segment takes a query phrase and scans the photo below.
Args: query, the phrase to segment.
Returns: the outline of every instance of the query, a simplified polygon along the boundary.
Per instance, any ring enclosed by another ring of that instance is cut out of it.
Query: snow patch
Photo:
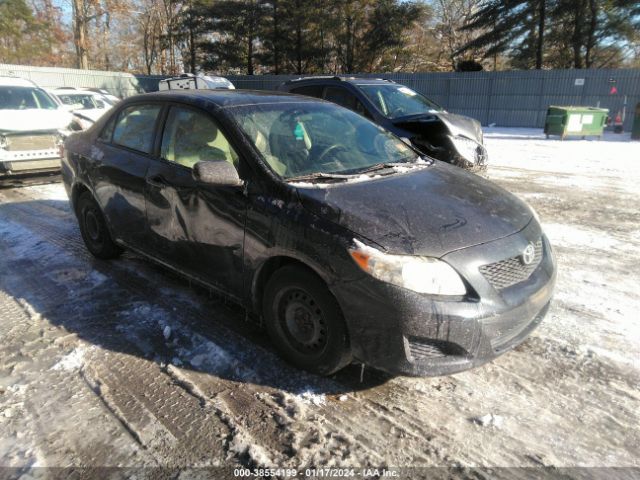
[[[52,370],[58,370],[71,371],[79,369],[83,366],[84,362],[84,358],[86,351],[84,347],[76,347],[73,351],[66,355],[58,362],[52,367]]]
[[[236,430],[232,440],[229,445],[229,451],[240,457],[247,455],[253,463],[255,467],[271,467],[273,464],[272,460],[266,450],[261,445],[256,445],[251,437],[244,433]]]
[[[318,394],[314,392],[310,389],[296,395],[295,396],[296,400],[304,404],[308,405],[323,406],[326,402],[326,398],[325,394]]]
[[[481,426],[486,427],[492,426],[498,429],[502,427],[504,423],[504,417],[490,413],[485,415],[478,417],[473,418],[473,422]]]
[[[172,331],[171,332],[171,328],[169,325],[165,325],[163,331],[163,335],[165,339],[166,340],[168,340],[170,338]]]
[[[15,385],[10,385],[6,387],[7,391],[8,391],[16,395],[24,395],[28,387],[26,384],[13,384]]]
[[[108,279],[106,276],[95,270],[93,270],[86,276],[85,281],[89,282],[91,288],[94,288],[99,286],[106,282]]]
[[[64,201],[68,201],[68,197],[65,189],[63,183],[51,183],[53,184],[48,184],[33,186],[26,187],[25,190],[30,190],[37,191],[38,198],[46,200]]]

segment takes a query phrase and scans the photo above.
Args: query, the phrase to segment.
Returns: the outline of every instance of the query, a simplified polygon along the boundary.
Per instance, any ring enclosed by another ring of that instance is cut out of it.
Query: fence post
[[[495,73],[489,73],[489,87],[487,104],[486,123],[487,127],[491,123],[492,103],[493,92],[494,90]]]
[[[543,127],[544,120],[546,117],[546,110],[548,106],[544,105],[545,82],[546,78],[546,74],[544,71],[540,71],[539,91],[538,112],[536,119],[536,123],[538,128]]]

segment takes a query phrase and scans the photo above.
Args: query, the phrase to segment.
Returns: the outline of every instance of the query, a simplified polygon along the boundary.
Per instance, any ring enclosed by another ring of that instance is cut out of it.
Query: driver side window
[[[172,107],[169,112],[163,133],[161,149],[161,157],[165,160],[190,168],[200,161],[226,161],[238,168],[238,156],[213,119],[203,112],[188,108],[178,107]]]

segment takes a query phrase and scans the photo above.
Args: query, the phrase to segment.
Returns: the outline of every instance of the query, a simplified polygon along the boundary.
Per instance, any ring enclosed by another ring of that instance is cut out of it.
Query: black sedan
[[[395,374],[424,375],[448,374],[480,365],[520,343],[540,323],[549,306],[557,269],[550,246],[533,211],[525,203],[489,181],[448,164],[424,157],[397,137],[356,113],[328,102],[293,95],[244,91],[192,91],[140,95],[123,101],[88,130],[71,136],[65,143],[63,178],[87,247],[97,258],[115,258],[125,247],[228,296],[262,320],[279,351],[292,363],[319,374],[330,374],[355,360]]]

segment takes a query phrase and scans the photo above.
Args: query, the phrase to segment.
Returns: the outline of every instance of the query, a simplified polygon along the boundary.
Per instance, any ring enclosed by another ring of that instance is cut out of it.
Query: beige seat
[[[230,155],[222,149],[215,146],[217,138],[222,136],[218,134],[218,129],[213,123],[193,116],[192,121],[179,125],[176,129],[173,145],[173,152],[168,152],[169,154],[167,159],[172,160],[181,165],[191,168],[197,163],[201,161],[220,160],[231,160]],[[217,144],[228,144],[224,138],[222,142],[217,142]],[[168,158],[172,153],[173,158]]]
[[[283,176],[287,174],[287,166],[276,157],[270,154],[270,149],[269,144],[265,136],[255,124],[253,120],[248,120],[244,126],[246,131],[250,136],[256,148],[263,156],[268,164],[278,175]]]

